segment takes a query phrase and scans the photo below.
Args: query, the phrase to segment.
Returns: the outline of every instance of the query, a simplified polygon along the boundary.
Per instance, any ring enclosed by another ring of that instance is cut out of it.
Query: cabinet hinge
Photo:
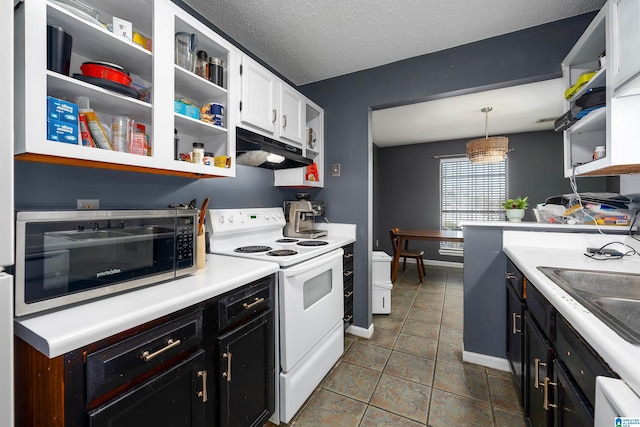
[[[242,111],[242,101],[239,102],[240,112]]]
[[[240,65],[240,73],[241,77],[243,73],[243,67],[241,63]]]

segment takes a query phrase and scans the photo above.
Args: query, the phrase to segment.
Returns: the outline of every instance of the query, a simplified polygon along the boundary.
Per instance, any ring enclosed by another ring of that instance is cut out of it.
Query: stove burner
[[[268,246],[245,246],[234,249],[234,252],[245,253],[256,253],[270,251],[272,248]]]
[[[293,243],[298,242],[298,239],[290,238],[284,238],[276,240],[276,243]]]
[[[316,240],[304,240],[306,241],[301,241],[297,243],[297,245],[302,246],[306,246],[311,247],[328,245],[328,241]]]
[[[265,255],[272,256],[287,256],[296,255],[297,253],[296,251],[292,250],[285,249],[283,250],[274,250],[270,251]]]

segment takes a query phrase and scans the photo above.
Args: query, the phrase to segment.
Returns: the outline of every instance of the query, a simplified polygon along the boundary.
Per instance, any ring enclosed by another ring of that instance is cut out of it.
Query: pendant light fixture
[[[472,164],[478,164],[498,163],[503,161],[508,151],[508,138],[503,136],[495,137],[488,137],[488,113],[492,111],[492,107],[485,107],[480,110],[485,113],[485,137],[472,140],[466,143],[466,154]]]

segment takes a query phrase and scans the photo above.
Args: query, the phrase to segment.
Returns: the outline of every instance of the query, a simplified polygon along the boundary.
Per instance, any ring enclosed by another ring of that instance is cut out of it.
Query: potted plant
[[[504,202],[503,206],[506,212],[506,215],[510,222],[521,222],[522,219],[528,206],[528,197],[520,198],[522,197],[518,197],[514,199],[509,199]]]

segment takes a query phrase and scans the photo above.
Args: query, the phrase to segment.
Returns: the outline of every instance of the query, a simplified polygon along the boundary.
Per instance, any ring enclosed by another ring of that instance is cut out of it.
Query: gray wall
[[[459,140],[427,143],[375,149],[374,162],[374,182],[376,182],[374,220],[374,249],[393,254],[388,231],[394,227],[409,229],[439,229],[439,161],[433,156],[464,153],[467,139]],[[551,131],[514,134],[509,135],[509,148],[515,150],[508,154],[507,167],[508,172],[507,191],[509,197],[529,196],[530,205],[524,221],[536,221],[532,209],[538,203],[543,203],[547,197],[571,192],[569,181],[563,177],[563,155],[562,134]],[[426,259],[461,262],[461,258],[438,255],[439,242],[411,242],[411,248],[424,250]],[[606,178],[601,177],[593,178],[577,178],[579,191],[606,191]]]
[[[373,246],[369,238],[369,229],[374,230],[369,218],[370,203],[373,195],[369,193],[368,172],[374,157],[369,142],[368,110],[380,107],[418,102],[445,93],[465,93],[561,76],[560,63],[595,15],[591,13],[426,55],[363,71],[303,86],[299,88],[325,109],[325,171],[328,178],[320,195],[331,207],[333,221],[357,223],[357,241],[355,246],[354,311],[354,322],[357,326],[368,327],[372,320],[370,314],[368,252]],[[330,168],[333,163],[342,164],[342,176],[331,177]],[[561,156],[555,160],[561,162]]]

